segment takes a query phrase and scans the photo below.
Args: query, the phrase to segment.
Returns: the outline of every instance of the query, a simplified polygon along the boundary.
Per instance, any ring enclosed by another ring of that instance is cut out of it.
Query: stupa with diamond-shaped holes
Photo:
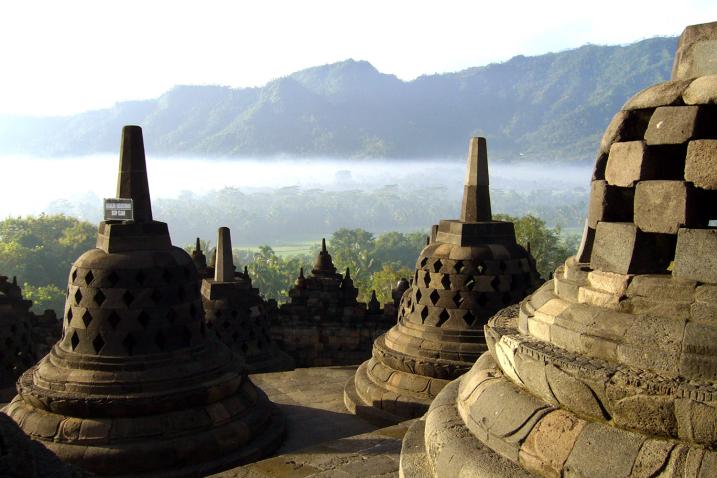
[[[234,272],[230,233],[229,228],[221,227],[218,232],[214,279],[203,279],[201,289],[207,326],[209,330],[238,355],[242,358],[250,374],[291,370],[294,366],[292,358],[278,348],[271,338],[270,331],[270,320],[266,313],[264,303],[257,289],[253,287],[247,269],[242,273]]]
[[[134,200],[134,221],[101,221],[98,232],[97,247],[81,255],[70,270],[62,338],[38,364],[22,375],[18,382],[18,395],[4,410],[33,439],[39,441],[63,460],[100,475],[150,476],[198,476],[239,463],[255,460],[275,449],[283,437],[283,421],[273,404],[248,379],[243,365],[230,350],[206,332],[196,269],[187,253],[171,244],[166,224],[152,219],[141,128],[129,125],[123,129],[117,196]]]
[[[489,348],[468,373],[444,388],[423,418],[414,422],[403,439],[400,475],[438,478],[462,476],[525,477],[686,477],[703,478],[717,476],[717,229],[713,222],[717,214],[717,26],[716,22],[687,27],[679,41],[671,80],[647,88],[629,99],[607,127],[599,148],[583,242],[577,253],[558,268],[552,279],[517,306],[500,311],[485,327]]]
[[[434,230],[435,238],[420,252],[411,288],[402,296],[397,324],[374,342],[372,358],[360,366],[355,375],[346,385],[344,397],[348,410],[381,421],[396,421],[422,415],[438,392],[451,381],[469,370],[475,361],[486,349],[483,327],[489,318],[499,309],[522,299],[538,285],[539,278],[534,261],[528,252],[516,242],[513,223],[492,220],[489,191],[486,140],[476,137],[471,140],[460,220],[442,220]]]

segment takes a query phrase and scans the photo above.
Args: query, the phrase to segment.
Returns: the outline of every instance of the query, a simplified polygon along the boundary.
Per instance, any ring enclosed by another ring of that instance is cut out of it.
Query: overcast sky
[[[13,0],[0,4],[0,113],[44,115],[65,114],[110,106],[117,101],[155,97],[177,84],[217,84],[233,86],[257,86],[300,69],[350,58],[370,61],[379,70],[409,80],[423,74],[447,72],[506,60],[518,54],[532,55],[577,47],[586,43],[623,44],[658,35],[678,35],[686,25],[717,20],[717,0],[648,1],[618,0],[475,1],[331,0],[194,1],[124,0],[51,1]]]

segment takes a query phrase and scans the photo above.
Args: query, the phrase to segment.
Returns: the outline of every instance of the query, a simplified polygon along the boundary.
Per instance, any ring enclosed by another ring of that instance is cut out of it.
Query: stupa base
[[[121,477],[169,477],[202,476],[234,466],[262,459],[280,446],[284,436],[284,419],[276,406],[270,402],[264,393],[247,380],[237,393],[217,402],[202,406],[148,416],[101,418],[80,418],[65,416],[35,407],[18,396],[3,411],[19,424],[30,437],[43,445],[63,461],[97,475]]]

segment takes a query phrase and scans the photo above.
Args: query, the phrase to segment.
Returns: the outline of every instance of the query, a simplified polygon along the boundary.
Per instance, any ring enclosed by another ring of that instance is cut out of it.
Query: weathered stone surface
[[[610,150],[605,173],[605,178],[609,184],[614,186],[629,187],[633,186],[638,180],[647,179],[651,176],[650,166],[647,161],[646,152],[646,147],[644,141],[631,141],[627,142],[613,143]]]
[[[642,231],[647,232],[676,234],[680,227],[691,224],[695,219],[695,211],[691,209],[698,207],[694,203],[694,193],[687,183],[680,181],[656,181],[642,181],[637,184],[635,195],[635,204],[634,213],[635,223]]]
[[[698,127],[699,106],[664,106],[656,109],[651,118],[647,129],[645,133],[645,138],[647,145],[669,145],[685,143],[694,137]]]
[[[704,104],[713,104],[717,103],[717,75],[707,75],[695,79],[683,93],[683,100],[687,105]]]
[[[641,232],[634,223],[618,223],[600,222],[596,230],[596,236],[591,257],[591,268],[621,274],[629,274],[663,272],[672,258],[671,248],[673,243],[671,236],[655,234],[651,235]]]
[[[586,424],[586,422],[569,413],[562,410],[557,410],[546,415],[533,429],[523,444],[520,451],[520,463],[526,470],[541,476],[560,478],[563,467],[578,437]]]
[[[688,26],[682,33],[675,56],[672,74],[673,80],[686,79],[706,75],[711,75],[717,73],[717,40],[717,22],[716,22]]]
[[[692,182],[697,187],[709,190],[717,190],[717,140],[694,140],[689,142],[687,150],[685,169],[685,179]]]
[[[619,222],[632,220],[633,213],[631,206],[633,202],[633,197],[634,191],[629,188],[621,188],[608,185],[607,181],[603,180],[592,181],[591,188],[591,192],[588,215],[588,227],[595,229],[599,220],[600,221]]]
[[[637,434],[614,428],[593,423],[588,423],[581,432],[565,464],[564,477],[616,478],[623,477],[629,477],[641,447],[645,439]]]
[[[717,229],[693,229],[681,228],[678,233],[673,273],[676,277],[711,283],[717,283]]]
[[[679,80],[675,81],[669,81],[648,87],[639,92],[631,98],[623,105],[622,110],[631,110],[652,108],[674,104],[679,102],[684,91],[690,83],[690,80]]]
[[[631,297],[638,296],[667,301],[691,301],[696,292],[697,281],[675,278],[663,274],[659,275],[655,275],[646,274],[632,277],[626,294]]]

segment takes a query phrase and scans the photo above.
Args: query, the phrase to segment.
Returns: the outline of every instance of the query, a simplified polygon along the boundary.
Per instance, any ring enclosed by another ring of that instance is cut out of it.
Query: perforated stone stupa
[[[289,294],[290,301],[280,307],[275,323],[272,327],[272,335],[282,349],[288,352],[300,367],[343,365],[351,365],[359,363],[369,355],[373,340],[392,325],[393,319],[382,311],[377,314],[375,308],[368,314],[366,303],[357,302],[358,291],[347,268],[344,275],[337,272],[326,246],[326,241],[322,239],[322,246],[310,275],[305,276],[302,268]]]
[[[218,232],[215,270],[213,279],[204,279],[201,288],[207,326],[218,338],[244,360],[246,366],[250,373],[272,372],[293,369],[293,360],[276,346],[270,335],[270,322],[265,310],[263,301],[257,289],[253,287],[247,271],[242,274],[236,274],[234,269],[229,228],[221,227]]]
[[[671,80],[645,89],[633,96],[613,118],[601,142],[593,180],[586,231],[578,254],[556,270],[555,277],[519,305],[497,314],[485,327],[489,349],[465,376],[446,387],[434,401],[427,415],[407,432],[401,456],[402,476],[461,476],[708,477],[717,476],[717,228],[711,223],[717,216],[717,22],[687,27],[680,40]]]
[[[24,371],[35,363],[36,359],[32,340],[31,317],[30,309],[32,302],[28,300],[24,300],[16,279],[9,281],[7,276],[0,276],[0,396],[7,400],[12,397],[15,381]],[[11,397],[4,398],[9,392]]]
[[[483,327],[489,318],[501,308],[518,301],[534,290],[539,281],[532,256],[516,242],[513,223],[492,220],[489,189],[486,142],[484,138],[471,138],[460,220],[442,220],[434,232],[435,238],[420,252],[411,289],[403,295],[396,325],[374,342],[372,358],[360,366],[355,376],[346,386],[345,401],[350,411],[385,421],[396,421],[422,415],[439,391],[451,381],[467,371],[486,348]]]
[[[172,245],[166,224],[152,219],[141,128],[134,125],[123,128],[117,196],[134,200],[134,221],[106,221],[99,224],[97,247],[84,253],[73,265],[69,275],[62,338],[38,364],[22,375],[17,384],[19,395],[3,410],[33,439],[40,442],[63,460],[100,475],[150,476],[195,476],[261,457],[276,448],[283,437],[283,421],[265,395],[253,385],[232,352],[206,332],[196,270],[188,253]]]

